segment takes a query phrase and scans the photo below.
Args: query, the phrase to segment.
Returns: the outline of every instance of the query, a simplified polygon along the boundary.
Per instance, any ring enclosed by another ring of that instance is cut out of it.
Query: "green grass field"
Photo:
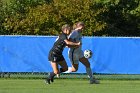
[[[88,84],[88,81],[85,79],[56,79],[54,83],[49,85],[45,84],[44,81],[45,80],[39,79],[0,79],[0,93],[139,93],[140,91],[140,81],[138,80],[101,80],[101,84],[96,84],[98,85],[92,84]]]

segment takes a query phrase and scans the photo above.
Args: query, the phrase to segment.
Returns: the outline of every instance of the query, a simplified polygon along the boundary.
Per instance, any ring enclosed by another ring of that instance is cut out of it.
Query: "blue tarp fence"
[[[89,59],[93,72],[97,73],[116,74],[140,74],[140,38],[138,37],[83,37],[83,50],[88,49],[92,50],[93,54],[92,58]],[[52,71],[51,65],[50,64],[48,60],[48,53],[51,48],[52,47],[54,42],[57,37],[55,36],[0,36],[0,72],[48,72]],[[66,60],[68,64],[68,66],[71,66],[68,56],[68,48],[65,48],[64,52],[63,53]],[[79,71],[78,69],[77,73],[86,73],[85,68],[80,62],[79,67]]]

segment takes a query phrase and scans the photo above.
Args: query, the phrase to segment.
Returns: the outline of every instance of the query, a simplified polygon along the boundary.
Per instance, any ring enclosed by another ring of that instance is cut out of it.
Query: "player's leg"
[[[79,64],[72,64],[72,66],[67,68],[69,69],[65,72],[67,73],[76,72],[78,70]]]
[[[90,67],[90,64],[88,60],[84,57],[83,57],[78,60],[86,67],[86,71],[90,78],[93,78],[92,71]]]
[[[90,65],[90,63],[88,59],[84,57],[83,51],[81,51],[83,50],[79,51],[79,61],[86,67],[86,71],[90,79],[90,82],[91,84],[96,80],[94,76],[93,75]],[[95,83],[96,83],[96,82],[95,81]]]
[[[72,66],[70,67],[68,67],[68,69],[67,73],[76,72],[78,70],[79,66],[79,60],[76,58],[76,54],[74,54],[75,57],[72,59],[71,57],[70,60]]]
[[[86,71],[89,76],[89,77],[93,78],[92,71],[90,67],[90,63],[87,58],[85,58],[82,50],[80,51],[79,52],[79,61],[86,67]]]
[[[58,62],[58,63],[61,67],[59,71],[60,71],[60,73],[64,72],[68,70],[68,66],[65,60],[61,61],[63,62]]]
[[[53,82],[54,76],[57,74],[59,74],[58,64],[55,62],[50,62],[53,70],[53,72],[50,72],[48,77],[46,81],[46,83],[50,84],[50,81]]]
[[[58,56],[51,54],[50,53],[49,58],[50,62],[53,70],[53,72],[50,72],[48,78],[46,80],[49,85],[51,80],[53,83],[54,76],[58,74],[59,74],[59,72],[58,63],[64,60],[64,59],[63,55],[58,55],[60,56],[56,55]]]
[[[69,56],[69,57],[72,67],[68,67],[68,71],[65,72],[67,73],[76,72],[78,70],[79,64],[79,60],[77,52],[71,51],[70,50],[68,54]]]
[[[57,63],[62,67],[59,69],[59,73],[60,73],[64,72],[68,70],[68,66],[65,60],[62,61]],[[60,76],[60,74],[57,74],[58,79]]]
[[[92,71],[90,67],[90,64],[88,60],[84,57],[83,57],[78,60],[86,67],[86,71],[89,77],[92,78],[93,78]]]
[[[90,84],[99,84],[99,81],[95,79],[95,77],[93,75],[90,65],[90,63],[87,58],[83,57],[78,60],[86,67],[86,71],[90,79]]]

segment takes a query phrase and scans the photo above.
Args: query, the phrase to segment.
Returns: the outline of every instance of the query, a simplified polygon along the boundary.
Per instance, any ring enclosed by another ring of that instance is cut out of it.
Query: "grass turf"
[[[45,84],[44,81],[45,80],[37,79],[36,80],[30,79],[0,79],[0,93],[139,93],[140,91],[140,81],[138,80],[101,80],[101,84],[96,84],[98,85],[92,84],[88,84],[88,80],[84,79],[56,79],[54,83],[49,85]]]

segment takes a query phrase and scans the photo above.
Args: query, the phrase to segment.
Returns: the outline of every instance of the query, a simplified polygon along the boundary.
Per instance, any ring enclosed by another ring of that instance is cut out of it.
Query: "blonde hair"
[[[78,22],[73,25],[73,29],[75,29],[80,26],[84,26],[85,25],[84,22],[80,21],[81,22]]]
[[[70,29],[71,28],[69,24],[66,24],[62,26],[61,30],[64,31],[66,29]]]
[[[77,22],[76,25],[76,27],[80,26],[84,26],[85,25],[84,22]]]

